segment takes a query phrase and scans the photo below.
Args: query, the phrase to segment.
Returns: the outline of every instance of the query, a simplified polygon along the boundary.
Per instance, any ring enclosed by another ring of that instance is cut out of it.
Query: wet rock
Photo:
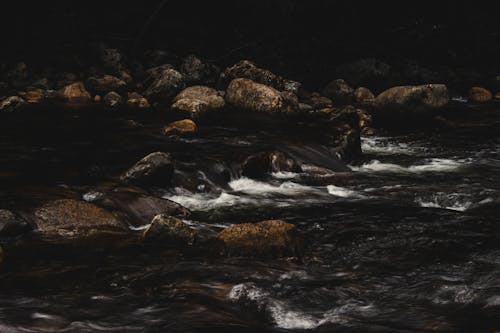
[[[300,88],[300,83],[292,81],[286,80],[280,76],[275,74],[268,70],[257,67],[253,62],[247,60],[243,60],[231,67],[226,69],[223,76],[227,83],[235,79],[242,78],[248,79],[261,84],[272,87],[280,91],[289,91],[296,94]]]
[[[359,114],[364,112],[363,111],[352,106],[348,106],[339,110],[335,110],[331,115],[329,121],[331,125],[330,129],[330,133],[332,140],[332,144],[340,158],[344,161],[349,162],[357,160],[362,157],[360,131],[360,118]]]
[[[113,71],[118,72],[123,69],[124,65],[125,58],[123,54],[122,54],[120,50],[112,48],[101,48],[101,52],[100,57],[103,64],[108,70],[112,70]]]
[[[139,161],[121,176],[121,181],[128,183],[161,186],[168,186],[170,182],[173,173],[174,167],[170,154],[160,152],[156,152],[148,155]]]
[[[441,108],[447,105],[449,101],[449,94],[446,85],[442,84],[426,84],[428,85],[412,86],[400,86],[391,88],[385,91],[376,97],[374,105],[378,109],[384,111],[399,111],[424,112]]]
[[[289,93],[285,95],[274,88],[252,81],[252,80],[240,78],[232,81],[228,87],[226,93],[226,102],[234,107],[252,111],[273,113],[280,112],[286,113],[298,111],[299,107],[296,99],[291,98]]]
[[[86,89],[82,82],[78,82],[69,85],[63,88],[58,91],[58,95],[64,100],[69,103],[75,103],[79,104],[81,103],[90,103],[92,98],[90,94]]]
[[[317,93],[312,93],[309,99],[309,100],[311,104],[314,109],[320,109],[332,107],[333,103],[334,102],[330,99]]]
[[[108,93],[104,96],[104,102],[107,108],[115,108],[120,106],[123,102],[123,98],[117,93],[113,91]]]
[[[360,87],[355,90],[353,94],[355,102],[359,104],[371,104],[374,102],[375,98],[374,94],[367,88],[363,87]]]
[[[197,84],[212,85],[216,83],[219,77],[220,73],[220,69],[213,65],[204,62],[195,56],[193,55],[188,55],[183,61],[180,67],[180,71],[184,76],[187,84]]]
[[[172,201],[139,193],[128,191],[111,191],[113,192],[99,193],[96,195],[87,196],[87,200],[91,200],[91,202],[112,211],[121,216],[134,226],[140,226],[149,224],[156,215],[163,214],[180,218],[186,218],[191,215],[190,211],[186,208]]]
[[[169,243],[187,245],[191,245],[195,242],[197,235],[196,230],[192,229],[180,219],[171,216],[163,215],[156,215],[152,221],[149,227],[144,231],[143,236],[144,240],[148,242],[163,243]]]
[[[6,76],[11,86],[16,89],[19,89],[29,84],[28,82],[29,78],[28,66],[23,62],[18,62],[20,63],[15,64],[11,69],[7,71]]]
[[[15,237],[29,232],[33,230],[33,226],[19,216],[8,210],[0,209],[0,237]]]
[[[183,120],[176,121],[172,123],[171,123],[162,129],[162,134],[168,136],[187,136],[195,134],[197,131],[197,126],[195,122],[189,119],[185,119]]]
[[[179,72],[173,69],[166,69],[161,72],[148,87],[145,93],[147,97],[160,100],[168,100],[172,99],[175,95],[185,88],[185,79],[183,75]]]
[[[70,199],[57,200],[52,201],[38,208],[34,214],[37,227],[37,231],[46,237],[61,237],[65,239],[84,238],[102,236],[122,235],[128,231],[128,226],[111,213],[93,204],[81,201]]]
[[[127,105],[131,108],[145,109],[150,107],[149,101],[144,97],[136,92],[133,92],[128,94],[127,101]]]
[[[42,103],[45,99],[45,91],[41,89],[37,88],[32,88],[34,89],[28,89],[25,93],[24,91],[21,95],[28,104],[37,104]]]
[[[146,86],[148,86],[153,83],[156,79],[160,78],[163,73],[164,72],[168,70],[175,70],[174,66],[170,64],[163,64],[158,66],[148,69],[145,74],[146,75],[145,82],[144,82]]]
[[[95,95],[93,101],[96,103],[100,103],[102,101],[102,97],[99,95]]]
[[[0,112],[12,112],[21,110],[26,104],[26,103],[21,97],[17,96],[10,96],[0,101]]]
[[[113,91],[118,92],[123,92],[127,87],[127,83],[117,77],[110,75],[105,75],[99,78],[91,77],[87,80],[86,85],[89,91],[99,94],[106,94]]]
[[[484,88],[480,87],[472,87],[469,92],[469,101],[476,102],[485,102],[489,101],[493,99],[493,97],[492,93],[488,90]]]
[[[276,151],[274,152],[263,152],[252,155],[247,158],[242,165],[242,175],[251,178],[262,178],[271,173],[280,172],[302,172],[300,165],[293,159],[287,155],[281,152]]]
[[[219,252],[224,255],[236,256],[267,257],[300,256],[302,249],[302,243],[298,236],[297,230],[295,226],[284,221],[278,220],[271,220],[253,224],[242,224],[230,226],[219,233],[216,237],[216,247]]]
[[[359,125],[361,132],[361,134],[366,135],[372,135],[376,132],[373,126],[373,118],[371,114],[365,110],[359,109],[356,110],[356,111],[359,117]]]
[[[354,99],[354,89],[347,84],[347,82],[342,79],[338,79],[329,83],[323,90],[323,95],[324,95],[332,100],[334,104],[346,105],[352,103]]]
[[[190,113],[192,115],[194,115],[208,111],[220,109],[225,106],[225,100],[215,89],[204,86],[194,86],[185,89],[177,95],[174,99],[173,109]]]

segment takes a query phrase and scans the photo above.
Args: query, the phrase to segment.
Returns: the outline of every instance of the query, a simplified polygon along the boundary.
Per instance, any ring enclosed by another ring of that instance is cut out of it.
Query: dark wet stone
[[[23,98],[22,98],[18,96],[10,96],[0,101],[0,112],[12,112],[21,110],[26,104],[26,103]]]
[[[19,216],[8,210],[0,209],[0,237],[13,237],[25,234],[33,230],[33,226],[29,223]]]
[[[147,97],[159,100],[168,100],[172,99],[175,95],[185,88],[186,84],[184,76],[179,72],[174,69],[166,69],[161,72],[153,81],[149,86],[145,92],[145,94]]]
[[[220,70],[217,66],[204,62],[195,56],[193,55],[188,55],[183,61],[180,67],[180,71],[184,76],[187,84],[197,84],[212,85],[216,83],[218,79],[220,74]]]
[[[352,103],[354,99],[354,89],[347,84],[343,79],[338,79],[329,83],[323,90],[323,95],[331,99],[334,104],[338,104],[343,105]]]
[[[247,158],[242,165],[242,175],[251,178],[261,178],[274,172],[302,172],[300,165],[292,158],[281,152],[276,151],[274,152],[263,152],[252,155]]]
[[[123,103],[123,98],[117,93],[113,91],[104,96],[104,102],[106,107],[111,108],[115,108],[121,106]]]
[[[186,245],[190,245],[194,243],[197,237],[197,232],[181,220],[172,216],[164,215],[155,216],[150,225],[144,232],[143,237],[146,242],[165,243],[179,244]]]
[[[440,84],[426,84],[428,85],[412,86],[400,86],[391,88],[378,95],[375,100],[375,107],[382,111],[392,111],[425,112],[441,108],[447,105],[449,101],[449,93],[446,85]]]
[[[139,161],[121,176],[121,181],[128,183],[161,186],[169,186],[174,167],[170,154],[162,152],[156,152],[148,155]]]

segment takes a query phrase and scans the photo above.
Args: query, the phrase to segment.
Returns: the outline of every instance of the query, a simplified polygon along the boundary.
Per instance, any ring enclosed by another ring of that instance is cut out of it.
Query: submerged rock
[[[195,134],[197,131],[197,126],[195,122],[189,119],[185,119],[183,120],[176,121],[172,123],[171,123],[162,129],[162,134],[166,136],[186,136]]]
[[[469,92],[469,100],[473,102],[485,102],[490,101],[494,98],[493,97],[492,93],[488,90],[484,88],[480,87],[472,87]]]
[[[267,257],[300,256],[302,249],[302,243],[298,236],[297,230],[294,225],[281,220],[271,220],[253,224],[250,223],[234,225],[227,228],[220,232],[216,237],[216,247],[220,254],[234,256]]]
[[[26,102],[21,97],[17,96],[10,96],[1,101],[0,102],[0,112],[12,112],[17,111],[22,109],[22,107],[26,105]]]
[[[299,107],[297,99],[292,97],[289,92],[281,93],[272,87],[261,84],[248,79],[235,79],[229,85],[226,92],[226,102],[234,107],[252,111],[274,113],[281,112],[285,113],[298,111]]]
[[[174,69],[169,68],[164,70],[159,74],[149,86],[145,92],[146,96],[154,99],[163,100],[169,100],[175,96],[178,92],[185,88],[185,84],[186,85],[184,76],[179,72]]]
[[[87,103],[91,102],[92,98],[90,94],[86,89],[82,82],[77,82],[67,86],[63,88],[58,91],[58,95],[64,100],[69,103]]]
[[[278,151],[273,152],[263,152],[252,155],[247,158],[242,165],[242,175],[251,178],[261,178],[274,172],[302,172],[301,166],[293,159],[287,155]]]
[[[132,108],[145,109],[150,107],[150,103],[149,102],[146,98],[139,94],[135,92],[131,92],[133,93],[128,93],[127,102],[126,102],[128,106]]]
[[[65,239],[83,238],[101,236],[106,236],[120,235],[125,233],[129,230],[126,224],[111,213],[93,204],[81,201],[70,199],[63,199],[49,202],[36,210],[34,214],[37,231],[46,237],[61,237]]]
[[[112,211],[121,216],[134,226],[140,226],[148,224],[157,215],[162,214],[182,218],[186,218],[191,215],[190,211],[186,208],[175,202],[165,199],[128,191],[113,191],[100,194],[91,200],[91,202]]]
[[[33,226],[19,216],[8,210],[0,209],[0,237],[13,237],[21,235],[29,232],[33,230]]]
[[[352,103],[354,99],[354,89],[347,84],[347,82],[342,79],[338,79],[329,83],[323,90],[323,95],[331,99],[335,104],[339,104],[343,105]]]
[[[113,91],[104,96],[104,102],[106,106],[106,107],[111,108],[119,107],[123,102],[123,98],[117,93]]]
[[[197,232],[181,220],[164,214],[155,216],[150,225],[144,232],[143,235],[144,240],[148,242],[155,242],[157,243],[162,242],[186,245],[186,244],[191,245],[195,242],[197,236]]]
[[[156,152],[148,155],[139,161],[121,176],[121,180],[127,183],[161,186],[166,186],[170,184],[174,168],[170,154],[162,152]]]
[[[410,86],[400,86],[391,88],[378,95],[375,100],[375,107],[380,110],[385,111],[398,111],[425,112],[441,108],[447,105],[449,101],[449,94],[446,85],[442,84],[426,84],[428,85]]]

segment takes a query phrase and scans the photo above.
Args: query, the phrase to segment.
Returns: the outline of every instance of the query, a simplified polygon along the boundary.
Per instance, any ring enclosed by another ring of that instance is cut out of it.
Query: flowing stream
[[[303,260],[269,260],[211,257],[174,251],[111,253],[68,260],[46,259],[0,272],[0,332],[275,332],[294,331],[345,332],[493,332],[500,329],[500,137],[464,131],[444,132],[398,133],[362,138],[364,160],[352,166],[353,174],[317,173],[313,165],[304,167],[304,173],[277,173],[260,180],[245,178],[233,172],[227,183],[216,182],[204,168],[209,162],[230,164],[251,152],[285,144],[274,130],[245,131],[229,126],[202,126],[198,137],[169,140],[156,135],[158,123],[166,121],[157,115],[135,117],[134,123],[108,114],[101,119],[72,112],[62,116],[38,115],[2,121],[0,137],[0,199],[5,208],[19,208],[74,192],[89,201],[99,189],[99,179],[109,174],[118,174],[147,153],[158,150],[171,151],[180,163],[195,170],[197,177],[206,181],[194,189],[181,188],[155,189],[156,194],[184,205],[194,212],[187,224],[212,233],[232,224],[280,218],[295,224],[306,240],[307,248]],[[287,138],[286,144],[296,144],[293,139]]]

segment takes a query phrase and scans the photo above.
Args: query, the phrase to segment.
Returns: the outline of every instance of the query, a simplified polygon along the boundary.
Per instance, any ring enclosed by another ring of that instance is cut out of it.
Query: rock
[[[163,214],[180,218],[188,218],[191,214],[188,209],[172,201],[139,193],[128,191],[110,191],[112,192],[99,193],[86,197],[87,201],[90,201],[95,204],[103,207],[121,216],[131,224],[135,226],[142,226],[150,223],[156,215]]]
[[[373,118],[371,114],[365,110],[359,109],[356,110],[356,111],[359,117],[359,125],[361,132],[361,134],[366,135],[374,135],[375,131],[373,127]]]
[[[442,84],[426,84],[428,85],[412,86],[400,86],[391,88],[383,92],[376,97],[374,105],[378,109],[382,111],[398,111],[425,112],[441,108],[447,105],[449,101],[449,94],[446,85]]]
[[[152,221],[149,227],[144,231],[143,236],[144,240],[148,242],[168,242],[176,244],[191,245],[195,242],[197,235],[196,230],[192,229],[180,219],[165,215],[156,215]]]
[[[113,91],[114,92],[110,92],[104,96],[104,100],[105,106],[109,107],[110,108],[114,108],[120,106],[123,102],[123,98],[117,93]]]
[[[197,131],[197,126],[195,122],[189,119],[186,119],[177,121],[171,123],[162,129],[162,134],[168,136],[183,136],[192,135],[196,133]]]
[[[118,92],[123,92],[127,87],[127,83],[124,81],[114,76],[110,75],[105,75],[99,78],[91,77],[87,80],[86,85],[89,91],[99,94],[106,94],[113,91]]]
[[[19,216],[8,210],[0,209],[0,237],[15,237],[32,231],[33,226]]]
[[[148,69],[146,72],[146,78],[144,82],[145,85],[148,86],[153,83],[156,79],[160,78],[165,71],[168,70],[175,70],[174,66],[170,64],[164,64]]]
[[[95,95],[93,101],[96,103],[100,103],[102,101],[102,97],[99,95]]]
[[[174,99],[173,109],[190,113],[193,116],[207,111],[220,109],[225,106],[225,100],[215,89],[204,86],[194,86],[183,90]]]
[[[183,75],[177,71],[173,69],[166,69],[155,79],[147,89],[145,93],[146,96],[152,98],[160,100],[169,100],[172,98],[183,89],[185,88],[185,79]]]
[[[334,103],[344,105],[352,103],[354,99],[354,90],[342,79],[338,79],[331,82],[325,87],[322,94],[331,99]]]
[[[261,84],[272,87],[280,91],[289,91],[296,94],[299,90],[301,85],[297,82],[286,80],[280,76],[277,75],[268,70],[257,67],[253,62],[247,60],[243,60],[231,67],[226,69],[224,73],[224,78],[228,83],[235,79],[242,78],[248,79]]]
[[[296,105],[294,99],[288,98],[289,95],[285,96],[274,88],[253,81],[248,79],[240,78],[232,81],[229,85],[226,92],[226,102],[234,107],[252,111],[273,113],[280,112],[295,112],[299,110],[298,102]]]
[[[485,102],[489,101],[493,99],[493,97],[492,93],[488,90],[484,88],[480,87],[472,87],[469,92],[469,101],[476,102]]]
[[[300,165],[292,158],[281,152],[276,151],[274,152],[264,152],[255,154],[248,157],[242,164],[242,175],[251,178],[262,178],[271,173],[280,172],[302,172]]]
[[[170,154],[160,152],[156,152],[148,155],[139,161],[121,176],[121,180],[127,183],[161,186],[168,186],[170,183],[174,168]]]
[[[26,103],[21,97],[15,96],[10,96],[0,101],[0,112],[12,112],[21,110],[26,104]]]
[[[220,254],[234,256],[269,257],[300,256],[302,252],[302,243],[298,236],[297,230],[295,226],[284,221],[278,220],[271,220],[253,224],[241,224],[230,226],[219,233],[216,237],[216,247]]]
[[[123,62],[126,60],[125,59],[124,55],[119,51],[121,50],[110,48],[102,48],[101,51],[101,60],[103,64],[108,70],[112,70],[113,71],[118,72],[124,68]]]
[[[363,87],[359,87],[353,92],[355,102],[359,104],[370,104],[374,102],[375,98],[374,94],[367,88]]]
[[[127,101],[127,105],[132,108],[145,109],[150,107],[149,101],[144,97],[136,92],[133,92],[128,94]]]
[[[37,88],[33,88],[35,89],[30,89],[23,93],[21,95],[28,104],[38,104],[44,101],[45,99],[45,91],[41,89]]]
[[[205,63],[195,56],[193,55],[188,55],[183,61],[180,67],[180,71],[184,76],[186,80],[187,84],[203,84],[207,85],[216,83],[219,77],[220,73],[220,69],[213,65]]]
[[[69,85],[59,90],[58,93],[61,98],[67,102],[72,103],[90,103],[92,98],[90,94],[86,89],[82,82],[78,82]]]
[[[331,125],[329,133],[332,139],[330,144],[334,146],[339,157],[344,161],[349,162],[357,160],[362,157],[360,131],[360,118],[359,114],[364,111],[351,106],[347,106],[339,110],[335,110],[330,116],[329,122]]]
[[[46,78],[41,78],[32,83],[32,85],[34,88],[38,88],[44,90],[48,90],[52,89],[52,85],[50,81]]]
[[[333,103],[333,101],[332,100],[317,93],[314,93],[310,96],[309,101],[311,105],[314,109],[320,109],[332,107]]]
[[[500,100],[500,92],[497,92],[495,95],[495,99]]]
[[[38,208],[35,212],[35,222],[37,226],[37,231],[46,237],[62,237],[65,239],[84,238],[98,236],[120,235],[125,233],[129,230],[126,224],[124,223],[111,213],[93,204],[81,201],[70,199],[57,200],[52,201]]]
[[[69,73],[65,72],[64,73],[58,74],[58,80],[56,84],[56,87],[59,88],[63,88],[67,86],[77,82],[78,80],[78,76],[73,73]]]

